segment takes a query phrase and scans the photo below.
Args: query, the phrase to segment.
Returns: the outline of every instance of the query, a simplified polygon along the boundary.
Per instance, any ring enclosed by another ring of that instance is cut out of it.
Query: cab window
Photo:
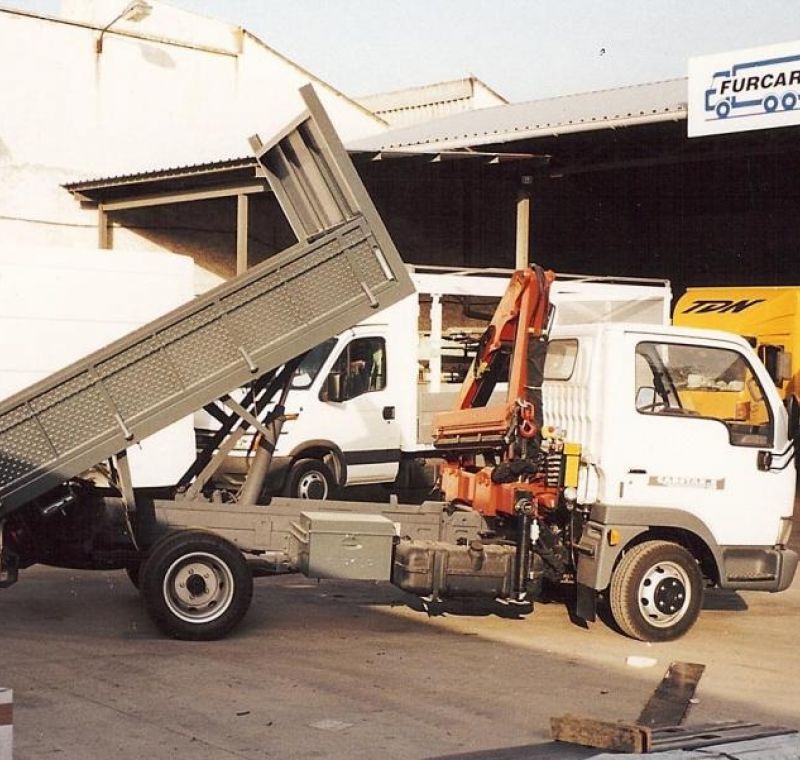
[[[299,390],[310,388],[322,366],[324,364],[337,341],[333,338],[325,341],[309,351],[304,357],[298,366],[293,376],[292,381],[291,388]]]
[[[544,379],[551,381],[566,381],[571,378],[575,368],[578,350],[578,341],[574,339],[551,339],[548,343],[547,352],[544,365]]]
[[[731,444],[742,446],[769,446],[772,439],[772,422],[762,386],[745,356],[733,350],[695,345],[642,342],[636,348],[636,410],[643,414],[690,416],[718,420],[727,427]]]
[[[386,386],[386,354],[385,339],[376,337],[355,339],[345,346],[332,368],[329,379],[334,378],[340,389],[340,400],[345,401],[367,393],[383,390]]]

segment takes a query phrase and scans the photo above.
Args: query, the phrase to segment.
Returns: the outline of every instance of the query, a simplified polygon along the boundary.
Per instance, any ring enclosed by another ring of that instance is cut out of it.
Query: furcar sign
[[[800,41],[694,58],[689,60],[689,95],[688,136],[690,137],[795,125],[800,124]]]

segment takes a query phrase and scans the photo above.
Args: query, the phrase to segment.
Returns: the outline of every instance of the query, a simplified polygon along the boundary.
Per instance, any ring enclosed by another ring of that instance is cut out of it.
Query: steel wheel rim
[[[234,582],[233,575],[228,565],[212,554],[204,552],[195,552],[183,556],[173,562],[165,574],[162,590],[164,599],[172,614],[183,621],[196,624],[211,622],[223,615],[230,606],[234,593]]]
[[[682,619],[688,611],[692,596],[690,580],[687,572],[680,564],[670,561],[656,563],[648,569],[638,587],[637,602],[640,613],[650,625],[659,628],[665,628],[673,625]]]
[[[328,484],[323,474],[317,471],[309,471],[302,476],[298,483],[297,490],[299,498],[308,499],[325,499],[328,494]]]

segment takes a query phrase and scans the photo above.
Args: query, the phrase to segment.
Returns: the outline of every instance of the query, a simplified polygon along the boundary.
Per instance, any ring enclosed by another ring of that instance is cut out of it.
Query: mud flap
[[[578,583],[576,586],[576,608],[575,612],[576,616],[585,621],[592,622],[596,621],[597,599],[597,592],[592,588],[583,584]]]

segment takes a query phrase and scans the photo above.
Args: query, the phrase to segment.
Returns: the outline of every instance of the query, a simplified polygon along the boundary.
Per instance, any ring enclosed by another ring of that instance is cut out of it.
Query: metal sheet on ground
[[[637,725],[652,727],[677,726],[682,723],[686,715],[700,679],[705,669],[705,665],[696,663],[678,662],[672,662],[661,682],[653,693],[636,721]]]

